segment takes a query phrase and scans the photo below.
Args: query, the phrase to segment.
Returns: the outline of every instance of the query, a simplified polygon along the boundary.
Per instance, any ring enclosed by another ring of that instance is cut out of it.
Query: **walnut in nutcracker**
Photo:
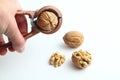
[[[84,37],[82,33],[78,31],[71,31],[67,32],[63,37],[63,41],[64,39],[65,44],[73,48],[80,47],[78,46],[82,45],[83,41],[84,41]]]
[[[48,11],[45,11],[41,13],[37,20],[36,24],[40,26],[41,28],[42,29],[47,31],[51,31],[52,30],[56,27],[58,23],[58,19],[56,15],[52,12]]]
[[[78,51],[73,52],[71,59],[72,59],[73,64],[77,67],[81,69],[83,69],[89,66],[92,60],[91,54],[87,51],[80,50]]]

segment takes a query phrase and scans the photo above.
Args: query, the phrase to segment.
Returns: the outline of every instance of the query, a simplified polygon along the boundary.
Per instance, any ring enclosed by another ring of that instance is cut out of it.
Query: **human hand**
[[[26,19],[24,15],[16,15],[17,10],[21,10],[21,7],[18,1],[16,0],[0,0],[0,45],[6,44],[5,43],[5,42],[3,38],[2,34],[4,34],[10,39],[8,40],[12,42],[12,47],[9,48],[10,51],[15,51],[13,50],[20,52],[22,52],[24,48],[25,42],[24,37],[23,39],[23,35],[27,34],[27,23]],[[0,55],[3,55],[7,53],[7,49],[2,49],[4,50],[0,51]]]

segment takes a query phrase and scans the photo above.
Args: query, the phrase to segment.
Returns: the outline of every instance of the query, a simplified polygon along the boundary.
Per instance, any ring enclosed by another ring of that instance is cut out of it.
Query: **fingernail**
[[[14,48],[17,52],[22,53],[24,51],[24,47],[16,47]]]
[[[23,46],[21,49],[20,47],[17,51],[17,52],[22,53],[23,52],[25,48]]]

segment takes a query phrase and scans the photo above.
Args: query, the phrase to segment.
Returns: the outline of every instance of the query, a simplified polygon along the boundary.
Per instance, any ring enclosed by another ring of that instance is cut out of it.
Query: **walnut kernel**
[[[65,60],[65,56],[59,53],[60,52],[56,52],[54,53],[53,53],[49,61],[51,65],[54,65],[54,67],[58,67],[62,65],[63,64]]]
[[[71,47],[74,48],[78,47],[83,43],[84,39],[84,38],[83,34],[78,31],[70,31],[66,33],[63,37],[63,39],[65,43],[66,44]]]
[[[52,12],[48,11],[45,11],[41,13],[36,22],[36,23],[41,29],[49,31],[53,30],[57,25],[58,23],[58,19],[56,15]]]
[[[72,61],[76,67],[80,68],[81,69],[85,68],[91,63],[92,57],[91,59],[91,54],[87,51],[80,50],[78,51],[73,52],[72,57],[71,56]]]

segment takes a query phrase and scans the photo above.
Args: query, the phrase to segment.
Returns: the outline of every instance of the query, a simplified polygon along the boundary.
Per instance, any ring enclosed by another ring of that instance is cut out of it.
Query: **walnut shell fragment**
[[[84,41],[84,37],[82,33],[78,31],[71,31],[67,32],[63,37],[63,41],[64,39],[65,44],[73,48],[80,47],[78,46],[82,45],[83,41]]]
[[[65,55],[58,53],[60,52],[55,52],[55,54],[54,52],[50,58],[49,63],[55,67],[59,67],[60,66],[64,63],[65,59]]]
[[[83,69],[89,66],[92,60],[91,55],[88,51],[78,50],[80,51],[77,51],[73,52],[72,57],[71,56],[72,61],[76,67],[81,68],[79,69]]]
[[[40,26],[40,28],[46,31],[51,31],[56,27],[58,23],[58,19],[56,15],[55,14],[55,13],[49,11],[45,11],[41,13],[36,22],[36,24]]]

